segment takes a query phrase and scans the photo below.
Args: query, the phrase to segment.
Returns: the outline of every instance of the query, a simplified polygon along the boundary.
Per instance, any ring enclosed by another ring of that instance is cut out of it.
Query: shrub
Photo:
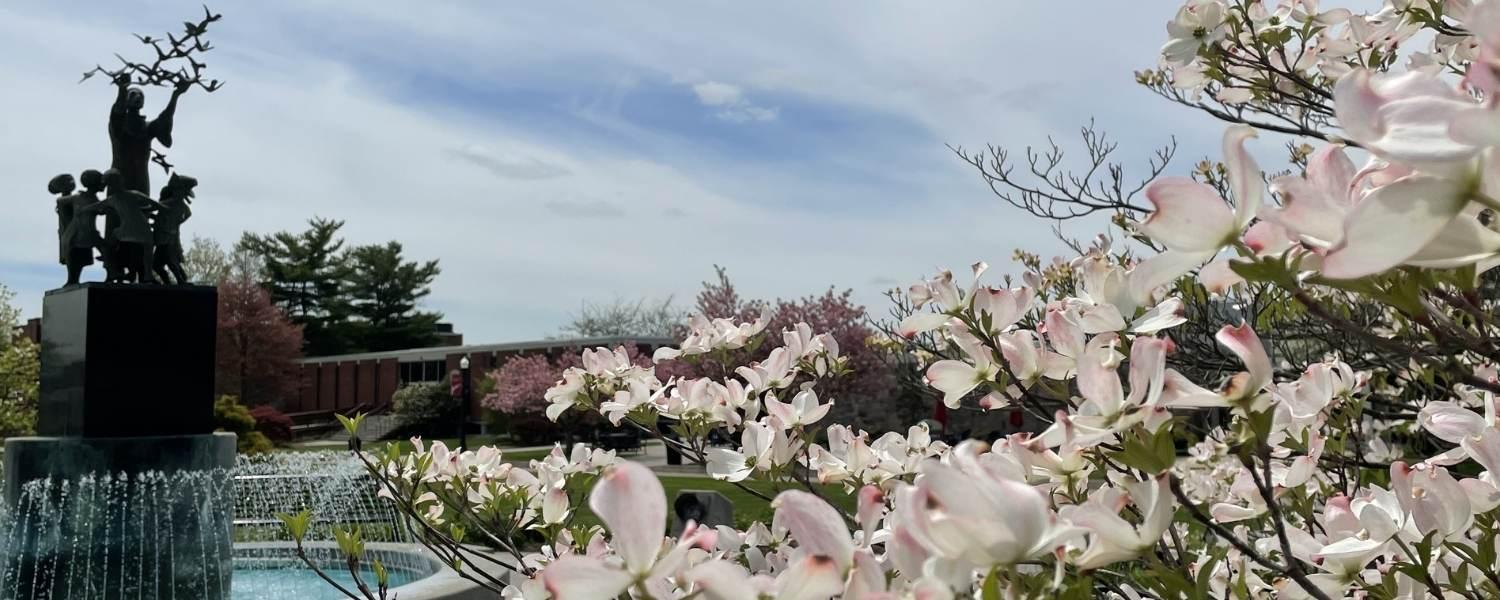
[[[402,421],[402,428],[418,435],[439,435],[455,431],[461,411],[461,402],[452,396],[446,384],[429,382],[404,385],[393,394],[394,411]]]
[[[279,445],[289,443],[293,438],[293,421],[283,413],[275,408],[268,405],[262,405],[249,410],[251,416],[255,419],[255,431],[259,432],[274,443]]]
[[[214,408],[214,421],[216,431],[225,431],[237,435],[237,450],[243,454],[259,454],[274,450],[274,444],[263,434],[256,430],[256,420],[249,409],[239,402],[238,398],[232,395],[222,395],[216,402]]]
[[[481,398],[481,405],[496,412],[510,434],[518,443],[533,444],[552,442],[565,438],[592,441],[592,433],[601,424],[599,419],[587,414],[576,413],[565,415],[555,423],[545,415],[547,404],[544,395],[547,389],[554,385],[565,369],[582,365],[578,352],[569,351],[556,358],[538,354],[512,358],[499,368],[486,375],[486,383],[480,388],[494,390]],[[631,345],[628,350],[633,361],[639,364],[649,364],[649,358],[639,355]]]

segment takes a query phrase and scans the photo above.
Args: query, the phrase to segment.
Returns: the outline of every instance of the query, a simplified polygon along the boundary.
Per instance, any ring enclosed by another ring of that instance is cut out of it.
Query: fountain
[[[38,416],[38,437],[10,438],[5,445],[4,571],[0,579],[0,598],[228,598],[232,566],[231,531],[235,435],[212,432],[212,368],[217,301],[214,289],[188,286],[154,287],[90,283],[49,292],[44,300],[42,332],[42,385]]]
[[[188,285],[182,269],[181,223],[189,218],[197,180],[174,171],[157,199],[150,196],[151,163],[172,169],[156,146],[171,147],[175,111],[181,97],[194,88],[215,92],[223,84],[203,77],[201,54],[213,47],[203,36],[220,17],[206,10],[201,21],[184,23],[185,32],[164,37],[137,36],[155,58],[138,64],[118,55],[120,67],[94,67],[83,78],[103,73],[116,92],[107,127],[112,159],[108,170],[58,175],[47,186],[57,197],[59,261],[67,266],[67,285],[45,294],[41,330],[41,382],[36,436],[5,441],[3,547],[0,598],[225,598],[230,590],[232,482],[236,440],[233,434],[213,433],[214,363],[218,301],[215,288]],[[154,120],[142,114],[148,88],[170,88],[170,98]],[[82,283],[81,275],[97,254],[105,265],[106,283]]]
[[[474,590],[448,571],[414,544],[394,508],[375,497],[375,485],[356,458],[342,453],[292,454],[266,459],[236,459],[235,435],[214,432],[213,405],[218,300],[215,288],[187,284],[179,228],[188,217],[198,180],[174,171],[155,200],[149,195],[151,163],[173,169],[155,145],[171,147],[175,109],[181,96],[195,88],[214,93],[223,82],[203,78],[202,54],[213,47],[203,36],[220,17],[206,10],[203,18],[175,36],[135,36],[152,50],[155,62],[135,63],[122,57],[118,68],[94,67],[83,79],[102,74],[117,91],[108,126],[113,162],[108,170],[54,176],[47,188],[57,195],[59,261],[67,267],[67,285],[45,294],[41,327],[41,385],[36,436],[5,440],[4,503],[0,507],[0,599],[139,599],[243,600],[338,597],[337,592],[305,565],[274,515],[314,508],[316,523],[306,547],[308,558],[333,578],[352,578],[331,540],[332,525],[358,523],[368,541],[364,565],[380,560],[402,591],[402,598],[462,598]],[[171,96],[155,120],[142,115],[146,87],[170,88]],[[104,264],[107,281],[84,283],[80,277],[97,254]]]
[[[376,496],[377,487],[362,463],[345,452],[304,452],[240,458],[233,475],[238,494],[234,506],[234,600],[270,598],[342,598],[334,588],[314,575],[293,553],[294,544],[275,514],[294,513],[311,507],[314,518],[305,538],[311,557],[324,572],[347,586],[353,581],[332,541],[334,527],[358,526],[367,544],[366,568],[377,558],[387,568],[393,588],[422,580],[438,572],[443,567],[413,541],[400,512],[389,502]],[[420,598],[415,589],[400,590],[400,598]],[[374,581],[372,572],[361,575],[365,581]]]

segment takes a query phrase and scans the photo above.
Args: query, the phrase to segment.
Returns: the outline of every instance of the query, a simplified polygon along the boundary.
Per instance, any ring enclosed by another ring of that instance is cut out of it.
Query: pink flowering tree
[[[504,598],[1096,598],[1500,598],[1500,376],[1500,324],[1492,270],[1499,262],[1500,0],[1393,1],[1358,10],[1306,1],[1188,0],[1169,20],[1158,68],[1137,75],[1143,85],[1227,123],[1218,157],[1183,177],[1156,166],[1140,187],[1078,186],[1066,176],[1014,197],[1019,205],[1104,210],[1135,244],[1093,243],[1047,263],[1022,253],[1019,281],[996,277],[979,261],[960,276],[944,269],[907,289],[897,337],[929,340],[919,360],[926,384],[951,410],[1030,410],[1045,426],[992,442],[939,443],[923,426],[873,433],[832,416],[852,357],[835,335],[806,321],[773,324],[765,312],[698,314],[676,347],[663,349],[644,365],[622,349],[588,348],[544,395],[549,419],[579,412],[654,434],[664,422],[680,435],[662,439],[718,479],[760,495],[752,481],[774,485],[773,519],[741,529],[690,524],[668,537],[665,489],[649,468],[581,445],[518,466],[494,448],[450,449],[440,443],[359,455],[419,539],[464,576]],[[1326,354],[1299,353],[1261,314],[1188,310],[1208,298],[1231,309],[1262,293],[1281,300],[1280,309],[1359,340],[1346,355],[1334,340],[1306,341]],[[1290,135],[1291,172],[1267,174],[1249,139]],[[461,543],[478,536],[503,549],[501,556],[461,553]],[[1184,369],[1184,353],[1220,356],[1216,369]],[[1207,330],[1213,346],[1179,344],[1174,335]],[[603,527],[584,526],[573,518],[586,503]],[[712,431],[734,432],[730,448],[708,444]],[[362,548],[346,543],[350,570],[357,577]],[[378,580],[348,595],[386,597]],[[733,310],[739,301],[722,293],[715,300]]]
[[[575,349],[552,356],[544,354],[532,354],[509,359],[498,368],[485,374],[490,391],[481,400],[482,406],[501,414],[511,434],[526,443],[555,441],[560,433],[579,438],[588,438],[591,430],[601,425],[600,420],[577,414],[568,415],[556,422],[548,417],[546,391],[556,384],[566,370],[581,366],[580,356]],[[641,365],[649,364],[649,357],[644,356],[632,345],[625,349],[631,360]]]

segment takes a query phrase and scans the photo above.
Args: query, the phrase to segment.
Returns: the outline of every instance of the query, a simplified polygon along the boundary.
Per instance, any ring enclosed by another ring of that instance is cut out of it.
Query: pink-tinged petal
[[[780,401],[772,394],[767,394],[764,398],[764,403],[768,414],[777,419],[782,423],[789,426],[797,421],[797,416],[791,404]]]
[[[1419,411],[1418,420],[1421,427],[1436,437],[1453,444],[1459,444],[1467,437],[1479,435],[1487,426],[1482,415],[1452,402],[1446,401],[1429,402]]]
[[[904,318],[898,328],[898,333],[904,337],[911,338],[919,334],[927,332],[942,326],[952,317],[941,313],[917,313]]]
[[[866,545],[870,544],[874,533],[885,513],[885,496],[879,487],[872,485],[866,485],[859,490],[857,498],[857,517],[864,535],[863,541]]]
[[[1182,408],[1201,408],[1224,407],[1228,405],[1223,397],[1198,385],[1173,369],[1166,369],[1161,397],[1159,405],[1167,407]]]
[[[1118,308],[1110,304],[1097,304],[1081,308],[1078,317],[1078,325],[1085,334],[1097,334],[1107,332],[1117,332],[1126,328],[1126,323]]]
[[[1490,482],[1475,478],[1468,478],[1457,481],[1468,496],[1471,507],[1475,513],[1486,513],[1500,506],[1500,489]]]
[[[1432,241],[1468,204],[1466,189],[1459,183],[1446,179],[1417,175],[1401,179],[1371,192],[1350,214],[1344,223],[1344,237],[1323,259],[1322,274],[1337,279],[1353,279],[1385,271],[1398,265],[1415,255]]]
[[[819,421],[827,415],[834,403],[831,399],[829,402],[820,404],[807,410],[802,415],[801,420],[801,424],[806,425],[810,425]]]
[[[948,583],[933,576],[923,576],[916,581],[912,588],[912,600],[953,600],[955,596],[952,589]]]
[[[1072,377],[1075,373],[1075,360],[1070,357],[1048,351],[1044,351],[1039,357],[1038,364],[1040,375],[1050,379],[1061,381]]]
[[[681,355],[681,351],[678,349],[664,346],[655,350],[653,354],[653,362],[661,362],[674,359]]]
[[[1210,509],[1210,514],[1216,522],[1223,523],[1235,522],[1248,519],[1253,518],[1265,512],[1265,509],[1244,507],[1236,505],[1223,503],[1213,505]]]
[[[798,543],[802,550],[813,555],[825,556],[834,561],[840,572],[851,564],[854,547],[849,532],[837,510],[813,494],[798,490],[789,490],[778,495],[771,504],[774,510],[773,524],[778,527],[784,527]]]
[[[881,565],[868,549],[861,549],[854,554],[854,567],[850,572],[843,597],[858,599],[871,598],[886,592],[886,577]]]
[[[1185,313],[1185,305],[1180,298],[1172,297],[1161,302],[1144,313],[1130,325],[1130,331],[1137,334],[1150,335],[1186,322]]]
[[[1277,224],[1269,221],[1259,221],[1247,230],[1244,237],[1244,241],[1251,250],[1258,255],[1270,255],[1279,254],[1289,248],[1292,242],[1284,228]]]
[[[1117,362],[1113,358],[1114,350],[1103,347],[1103,344],[1108,343],[1107,336],[1101,335],[1093,339],[1089,345],[1090,350],[1078,359],[1077,364],[1078,373],[1077,380],[1080,393],[1088,403],[1097,408],[1102,415],[1115,415],[1121,410],[1124,398],[1123,389],[1115,366]]]
[[[981,375],[978,369],[967,363],[955,360],[943,360],[932,364],[928,369],[925,376],[925,382],[930,386],[944,393],[943,403],[951,408],[957,408],[961,403],[962,398],[974,389],[981,381]]]
[[[1225,294],[1235,286],[1242,284],[1245,280],[1232,270],[1231,259],[1214,260],[1201,268],[1198,274],[1199,281],[1210,294],[1221,295]]]
[[[1149,304],[1155,291],[1162,286],[1169,285],[1202,263],[1214,257],[1217,253],[1217,249],[1198,252],[1188,252],[1168,251],[1149,258],[1135,267],[1129,275],[1129,287],[1132,298],[1139,304]]]
[[[1225,394],[1231,401],[1254,396],[1271,381],[1273,372],[1270,360],[1259,338],[1247,323],[1237,327],[1225,326],[1215,336],[1219,343],[1233,352],[1247,368],[1247,372],[1232,379]]]
[[[1430,457],[1423,462],[1430,465],[1443,466],[1449,466],[1461,463],[1469,458],[1469,453],[1465,447],[1460,446]]]
[[[560,524],[566,521],[569,508],[569,498],[565,490],[559,486],[554,486],[549,488],[543,498],[542,509],[543,522],[550,524]]]
[[[922,566],[928,558],[928,551],[906,525],[899,525],[893,529],[891,537],[886,543],[886,558],[902,576],[908,579],[914,579],[920,576],[922,572]]]
[[[685,577],[695,590],[700,590],[704,596],[710,600],[757,600],[758,596],[751,584],[748,572],[740,565],[722,560],[708,560],[688,570]]]
[[[1343,221],[1354,204],[1356,168],[1340,146],[1328,144],[1309,157],[1305,177],[1286,176],[1275,179],[1273,186],[1283,203],[1282,207],[1268,210],[1264,218],[1279,225],[1305,242],[1317,247],[1327,247],[1337,243],[1343,236]]]
[[[1426,268],[1445,269],[1472,264],[1495,257],[1500,251],[1500,233],[1480,223],[1478,219],[1469,215],[1460,215],[1449,222],[1435,238],[1403,263],[1408,265]]]
[[[1476,436],[1470,437],[1462,441],[1461,446],[1464,451],[1494,476],[1500,476],[1500,431],[1487,427]]]
[[[708,475],[714,479],[735,482],[742,481],[750,476],[753,471],[744,454],[724,448],[709,448],[706,452],[707,463],[705,468]]]
[[[1341,145],[1328,144],[1309,155],[1306,173],[1306,179],[1330,206],[1347,206],[1351,204],[1350,194],[1357,171],[1356,167]]]
[[[1132,341],[1128,376],[1131,390],[1128,400],[1131,405],[1155,405],[1160,397],[1165,383],[1166,350],[1171,343],[1167,340],[1146,336],[1139,336]]]
[[[1254,217],[1263,200],[1265,187],[1260,168],[1243,146],[1246,139],[1257,137],[1256,131],[1247,125],[1235,125],[1227,128],[1222,141],[1225,164],[1228,171],[1228,180],[1235,205],[1233,233],[1244,229]]]
[[[1036,334],[1030,330],[1023,329],[1006,334],[1002,334],[999,339],[1002,354],[1011,371],[1017,378],[1021,379],[1023,384],[1028,384],[1037,378],[1041,372],[1037,347]]]
[[[792,564],[776,578],[777,593],[775,597],[779,600],[823,600],[837,595],[844,589],[842,569],[833,559],[820,555],[808,555]]]
[[[1347,135],[1373,153],[1385,159],[1409,165],[1421,171],[1439,174],[1453,174],[1465,167],[1461,165],[1475,155],[1480,147],[1453,139],[1448,132],[1454,113],[1474,107],[1475,102],[1459,93],[1453,86],[1430,74],[1411,72],[1399,75],[1383,75],[1357,70],[1339,80],[1334,89],[1335,115]]]
[[[600,559],[578,555],[566,555],[552,562],[542,571],[541,577],[546,588],[555,600],[610,600],[625,592],[634,579],[629,573],[608,566]]]
[[[1324,546],[1312,557],[1316,560],[1358,564],[1362,566],[1366,562],[1385,546],[1386,540],[1361,539],[1357,537],[1349,537]]]
[[[986,288],[978,291],[974,299],[974,307],[977,312],[990,315],[992,333],[1001,332],[1015,323],[1024,316],[1032,301],[1033,292],[1031,288],[1000,289]]]
[[[1372,72],[1364,69],[1358,69],[1339,79],[1335,86],[1335,109],[1340,125],[1351,138],[1358,140],[1369,140],[1378,138],[1385,132],[1378,114],[1384,99],[1377,94],[1371,85]]]
[[[1500,114],[1491,109],[1477,106],[1459,111],[1454,115],[1450,125],[1449,134],[1457,141],[1478,146],[1489,146],[1500,145]],[[1481,68],[1489,69],[1491,67],[1485,66]]]
[[[1153,181],[1145,190],[1149,201],[1153,204],[1154,211],[1140,226],[1141,231],[1155,241],[1173,250],[1189,252],[1218,251],[1238,230],[1233,212],[1212,186],[1182,177],[1164,177]]]
[[[640,575],[649,571],[662,547],[667,516],[667,510],[664,490],[660,482],[650,469],[636,462],[621,461],[602,474],[590,495],[589,506],[608,528],[612,536],[612,545],[623,560],[629,572]]]
[[[1045,316],[1046,336],[1055,351],[1062,355],[1076,358],[1084,351],[1085,334],[1070,313],[1061,309],[1054,308],[1048,310]]]

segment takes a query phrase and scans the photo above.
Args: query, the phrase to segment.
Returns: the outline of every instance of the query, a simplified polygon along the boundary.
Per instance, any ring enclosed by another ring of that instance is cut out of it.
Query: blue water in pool
[[[231,600],[278,600],[285,599],[308,600],[338,600],[347,598],[310,569],[300,568],[250,568],[238,567],[233,572]],[[391,570],[387,572],[390,578],[389,586],[393,588],[413,581],[417,578],[405,571]],[[333,579],[350,590],[355,591],[352,577],[347,570],[324,571]],[[364,569],[360,577],[374,590],[375,577],[372,571]]]

